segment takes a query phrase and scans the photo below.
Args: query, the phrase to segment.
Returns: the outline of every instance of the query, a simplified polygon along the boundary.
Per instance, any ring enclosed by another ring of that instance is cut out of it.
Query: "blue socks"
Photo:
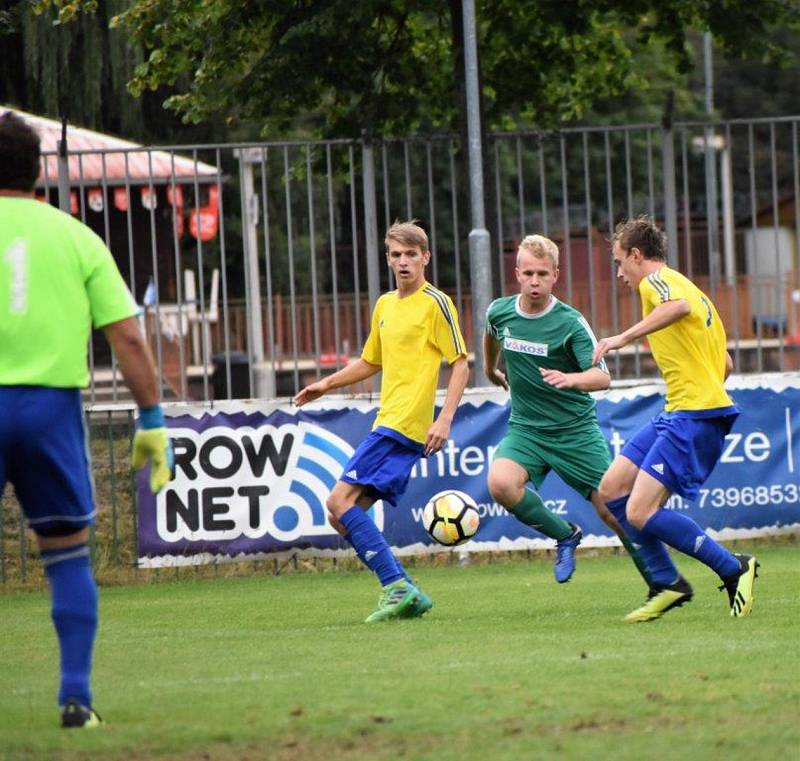
[[[393,582],[404,578],[411,581],[402,566],[393,554],[383,535],[368,515],[359,506],[353,506],[338,519],[347,531],[345,538],[354,548],[359,558],[371,571],[377,575],[382,586],[386,586]]]
[[[680,513],[660,508],[647,522],[643,530],[678,550],[695,558],[711,568],[722,578],[732,576],[740,571],[740,563],[733,554],[710,537],[689,517]]]
[[[92,699],[89,682],[93,647],[97,626],[97,611],[98,601],[97,590],[90,566],[89,551],[87,543],[75,546],[41,552],[41,559],[50,582],[52,595],[52,617],[59,641],[61,657],[61,680],[58,703],[63,706],[68,698],[74,698],[87,707],[92,705]]]
[[[665,546],[656,536],[644,533],[631,525],[626,516],[626,508],[629,496],[624,496],[606,503],[607,507],[620,524],[630,540],[638,549],[646,564],[649,571],[650,581],[653,585],[667,586],[675,583],[680,575]]]

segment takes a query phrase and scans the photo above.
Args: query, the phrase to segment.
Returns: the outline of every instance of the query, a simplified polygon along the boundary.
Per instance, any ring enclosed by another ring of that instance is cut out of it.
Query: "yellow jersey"
[[[666,382],[667,388],[665,410],[669,412],[678,411],[695,411],[728,407],[734,404],[724,389],[726,353],[726,334],[718,314],[710,299],[686,277],[666,265],[640,281],[639,287],[644,317],[651,313],[660,303],[683,299],[687,301],[691,309],[690,313],[669,326],[647,336],[655,360]]]
[[[444,293],[425,282],[414,294],[400,298],[397,291],[386,293],[379,298],[373,311],[370,332],[361,355],[363,360],[382,367],[380,407],[373,428],[383,427],[392,430],[417,443],[424,443],[433,420],[435,397],[442,357],[450,364],[460,357],[466,357],[465,344],[459,327],[457,312],[450,298]]]

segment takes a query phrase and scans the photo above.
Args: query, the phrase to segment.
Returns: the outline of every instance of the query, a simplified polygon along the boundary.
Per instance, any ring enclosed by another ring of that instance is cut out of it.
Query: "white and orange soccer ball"
[[[446,546],[454,546],[464,543],[473,537],[479,528],[480,520],[477,508],[473,500],[465,493],[454,490],[446,490],[434,495],[424,507],[422,515],[422,522],[425,529],[436,542]]]

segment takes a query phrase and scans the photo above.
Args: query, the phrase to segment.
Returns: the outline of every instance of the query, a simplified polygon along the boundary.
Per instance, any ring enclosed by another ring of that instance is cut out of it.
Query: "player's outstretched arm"
[[[131,317],[110,324],[104,328],[104,332],[118,360],[122,374],[140,410],[138,423],[132,446],[132,468],[141,469],[147,462],[151,462],[150,487],[152,492],[157,493],[171,479],[174,460],[172,445],[168,435],[158,395],[158,379],[151,353],[145,342],[136,319]]]
[[[360,358],[333,374],[301,389],[293,399],[293,403],[298,407],[315,400],[332,390],[350,385],[366,379],[374,375],[380,371],[381,367],[367,362]]]
[[[446,443],[449,437],[451,425],[457,408],[469,378],[469,367],[466,357],[461,356],[452,363],[448,385],[444,403],[439,414],[430,427],[427,434],[425,445],[425,455],[432,454],[440,450]]]
[[[585,371],[574,373],[565,373],[552,369],[540,368],[543,380],[550,385],[558,389],[572,389],[589,392],[603,390],[610,386],[610,375],[597,367],[592,367]]]
[[[659,304],[646,317],[629,328],[621,334],[602,339],[598,343],[594,351],[592,359],[593,364],[597,364],[608,352],[621,348],[638,339],[669,326],[689,314],[691,310],[689,303],[684,299],[676,299]]]
[[[509,387],[505,374],[497,368],[497,364],[500,351],[500,342],[495,338],[487,333],[485,333],[483,337],[484,372],[488,380],[495,385],[499,386],[508,391]]]

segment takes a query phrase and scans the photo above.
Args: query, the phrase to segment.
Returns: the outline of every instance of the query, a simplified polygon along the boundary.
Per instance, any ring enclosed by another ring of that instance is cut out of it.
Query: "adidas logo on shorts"
[[[653,470],[657,472],[658,473],[663,475],[664,471],[664,467],[663,463],[656,463],[651,466]]]
[[[356,479],[357,477],[357,473],[355,469],[352,469],[352,470],[348,472],[345,474],[347,478]]]

